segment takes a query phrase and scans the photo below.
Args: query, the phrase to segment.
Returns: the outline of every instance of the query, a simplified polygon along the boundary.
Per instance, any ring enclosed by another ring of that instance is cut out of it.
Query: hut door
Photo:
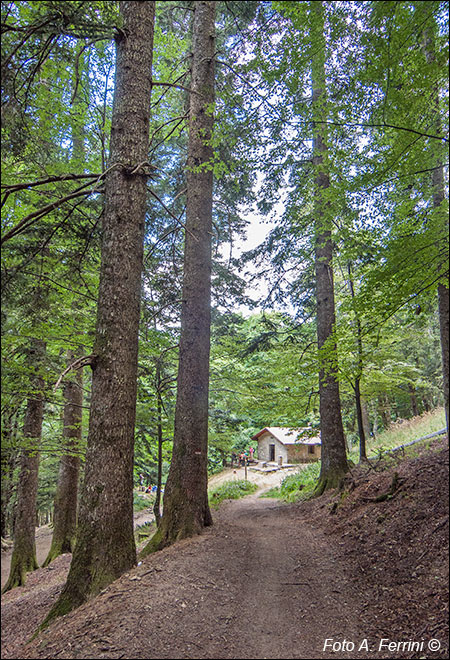
[[[275,444],[269,444],[269,461],[271,462],[275,461]]]

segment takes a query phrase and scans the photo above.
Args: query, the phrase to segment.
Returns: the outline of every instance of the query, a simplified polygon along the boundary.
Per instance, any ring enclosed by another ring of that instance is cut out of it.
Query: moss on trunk
[[[109,165],[105,178],[105,206],[103,216],[100,277],[94,350],[91,402],[84,482],[80,502],[76,543],[66,584],[57,602],[46,617],[43,626],[93,597],[136,563],[136,553],[133,525],[133,458],[136,404],[141,282],[147,194],[147,174],[144,167],[148,160],[153,38],[155,2],[120,1],[123,26],[116,40],[116,70],[111,132]]]
[[[75,534],[72,538],[68,539],[67,537],[61,540],[53,538],[50,550],[45,560],[42,565],[42,567],[46,567],[55,559],[62,554],[67,553],[72,553],[75,546]]]
[[[19,542],[15,542],[11,562],[10,573],[7,582],[3,588],[1,593],[5,593],[11,589],[20,586],[24,586],[26,582],[26,577],[27,573],[36,570],[39,566],[36,557],[35,547],[29,547],[28,543],[20,544]]]
[[[330,470],[323,474],[321,474],[313,492],[313,497],[318,497],[322,495],[326,490],[333,489],[340,489],[342,485],[345,476],[349,468],[339,469],[335,468],[335,469]]]
[[[28,399],[23,428],[24,443],[27,443],[22,450],[20,460],[20,470],[17,489],[17,496],[16,515],[14,529],[14,543],[9,578],[1,593],[3,593],[17,586],[21,586],[25,584],[27,572],[35,570],[38,566],[36,558],[35,533],[37,491],[38,487],[39,451],[42,430],[43,410],[43,396],[44,382],[41,371],[46,347],[42,340],[32,339],[29,353],[30,367],[32,374],[31,386],[33,393]]]

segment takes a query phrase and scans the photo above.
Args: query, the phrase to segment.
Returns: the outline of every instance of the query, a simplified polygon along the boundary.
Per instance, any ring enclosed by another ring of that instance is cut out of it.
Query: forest
[[[448,2],[433,1],[192,1],[2,1],[2,202],[2,454],[1,537],[13,555],[3,594],[25,586],[37,568],[35,529],[50,524],[52,540],[44,567],[70,552],[72,559],[65,584],[39,621],[42,629],[98,595],[143,560],[155,561],[162,551],[203,534],[216,523],[208,497],[208,480],[230,465],[232,455],[257,446],[253,436],[265,427],[307,428],[321,437],[321,458],[311,496],[317,502],[340,489],[356,464],[370,465],[372,441],[394,425],[442,408],[449,437]],[[133,515],[145,486],[154,484],[155,531],[137,551]]]

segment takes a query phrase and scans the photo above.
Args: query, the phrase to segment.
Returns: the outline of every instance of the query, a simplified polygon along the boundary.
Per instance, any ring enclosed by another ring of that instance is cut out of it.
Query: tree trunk
[[[355,402],[357,414],[357,418],[359,439],[359,456],[360,462],[367,460],[366,445],[366,434],[364,426],[362,404],[361,400],[360,385],[360,379],[361,378],[357,377],[355,383]]]
[[[329,488],[337,488],[348,468],[344,434],[341,414],[339,388],[337,373],[337,350],[334,333],[335,319],[335,309],[332,256],[333,252],[331,232],[331,216],[332,210],[328,201],[330,182],[328,170],[328,150],[326,142],[326,96],[325,63],[324,20],[322,2],[313,2],[311,11],[316,15],[312,17],[312,37],[315,51],[312,63],[313,109],[313,159],[315,198],[314,203],[315,225],[315,257],[317,312],[317,330],[319,357],[319,390],[322,450],[320,477],[315,491],[318,496]]]
[[[449,341],[450,326],[449,319],[449,289],[447,285],[442,282],[438,286],[438,305],[440,328],[443,381],[444,402],[446,418],[447,436],[449,433]],[[438,158],[438,167],[434,170],[432,175],[433,189],[433,205],[435,209],[444,209],[445,189],[443,166],[443,158]],[[444,211],[446,219],[442,219],[447,224],[445,232],[448,237],[448,217]],[[445,271],[448,267],[448,263],[443,263],[442,270]]]
[[[106,181],[96,335],[92,362],[93,376],[85,476],[80,504],[76,544],[68,577],[59,599],[41,626],[46,626],[55,617],[66,613],[100,592],[106,586],[134,565],[136,557],[133,529],[133,466],[137,379],[138,332],[139,327],[141,280],[147,192],[146,193],[153,40],[155,2],[120,1],[123,24],[116,37],[116,74],[111,132],[110,159]]]
[[[77,516],[78,483],[80,459],[78,454],[81,445],[82,429],[83,379],[82,372],[79,368],[74,379],[65,382],[64,389],[65,402],[63,420],[63,447],[67,453],[63,455],[60,462],[58,482],[54,505],[54,520],[52,542],[48,555],[43,565],[46,566],[59,555],[68,552],[74,552]],[[74,351],[68,351],[68,363],[73,363],[75,356]]]
[[[193,43],[193,55],[191,85],[187,174],[187,194],[186,225],[178,384],[175,417],[173,456],[164,495],[164,509],[160,527],[143,552],[143,556],[183,538],[197,534],[212,523],[207,492],[208,409],[210,334],[211,247],[213,174],[212,167],[212,149],[209,143],[213,127],[212,105],[214,100],[215,17],[216,2],[194,2]]]
[[[33,339],[29,353],[30,365],[33,375],[31,384],[32,392],[28,398],[23,427],[23,437],[24,446],[21,453],[19,477],[17,489],[17,501],[14,528],[14,543],[9,577],[2,594],[15,587],[24,585],[26,581],[26,573],[38,568],[36,557],[35,535],[36,519],[36,504],[38,483],[39,451],[42,433],[44,380],[42,375],[43,361],[45,350],[45,343],[41,340]]]
[[[391,422],[391,405],[388,398],[386,394],[383,394],[378,396],[378,411],[381,418],[383,424],[383,428],[386,429],[390,426]]]
[[[413,384],[409,382],[408,387],[410,397],[412,416],[417,416],[419,415],[419,411],[415,388]]]
[[[153,510],[155,517],[156,526],[159,527],[161,518],[161,499],[162,477],[162,447],[163,443],[162,430],[162,403],[161,380],[161,367],[159,359],[156,365],[156,382],[157,404],[157,431],[158,453],[157,490]]]
[[[363,424],[365,438],[369,438],[370,436],[370,426],[369,413],[367,401],[363,398],[361,398],[361,408]]]
[[[16,443],[17,429],[17,414],[11,412],[6,408],[3,415],[2,433],[1,474],[1,537],[4,538],[12,534],[12,522],[11,501],[13,490],[14,469],[17,457]]]
[[[367,460],[366,449],[366,435],[364,426],[360,386],[363,372],[363,359],[362,336],[362,330],[361,323],[358,312],[354,308],[354,313],[356,318],[357,348],[358,355],[354,388],[359,440],[360,458],[360,462]],[[348,266],[349,285],[352,301],[354,301],[355,297],[354,283],[353,281],[351,264],[349,261]]]

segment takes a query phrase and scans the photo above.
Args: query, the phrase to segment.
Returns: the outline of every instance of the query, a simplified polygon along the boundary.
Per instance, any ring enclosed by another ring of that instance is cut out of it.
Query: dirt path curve
[[[36,601],[27,602],[27,586],[20,596],[16,589],[3,597],[3,610],[5,622],[3,658],[193,658],[197,659],[330,658],[337,655],[323,650],[325,638],[358,640],[365,636],[359,628],[361,605],[359,595],[347,580],[345,559],[322,530],[311,525],[297,505],[282,505],[277,501],[252,495],[241,500],[226,502],[215,516],[215,524],[199,537],[182,541],[148,558],[133,570],[121,577],[94,600],[58,621],[28,647],[17,647],[17,623],[10,636],[9,630],[20,613],[33,611],[36,621],[26,621],[30,633],[34,630],[60,589],[54,583],[40,587],[41,612]],[[38,578],[36,572],[30,576],[29,598],[35,598],[30,580]],[[340,652],[339,657],[365,657],[360,654],[348,655]]]

